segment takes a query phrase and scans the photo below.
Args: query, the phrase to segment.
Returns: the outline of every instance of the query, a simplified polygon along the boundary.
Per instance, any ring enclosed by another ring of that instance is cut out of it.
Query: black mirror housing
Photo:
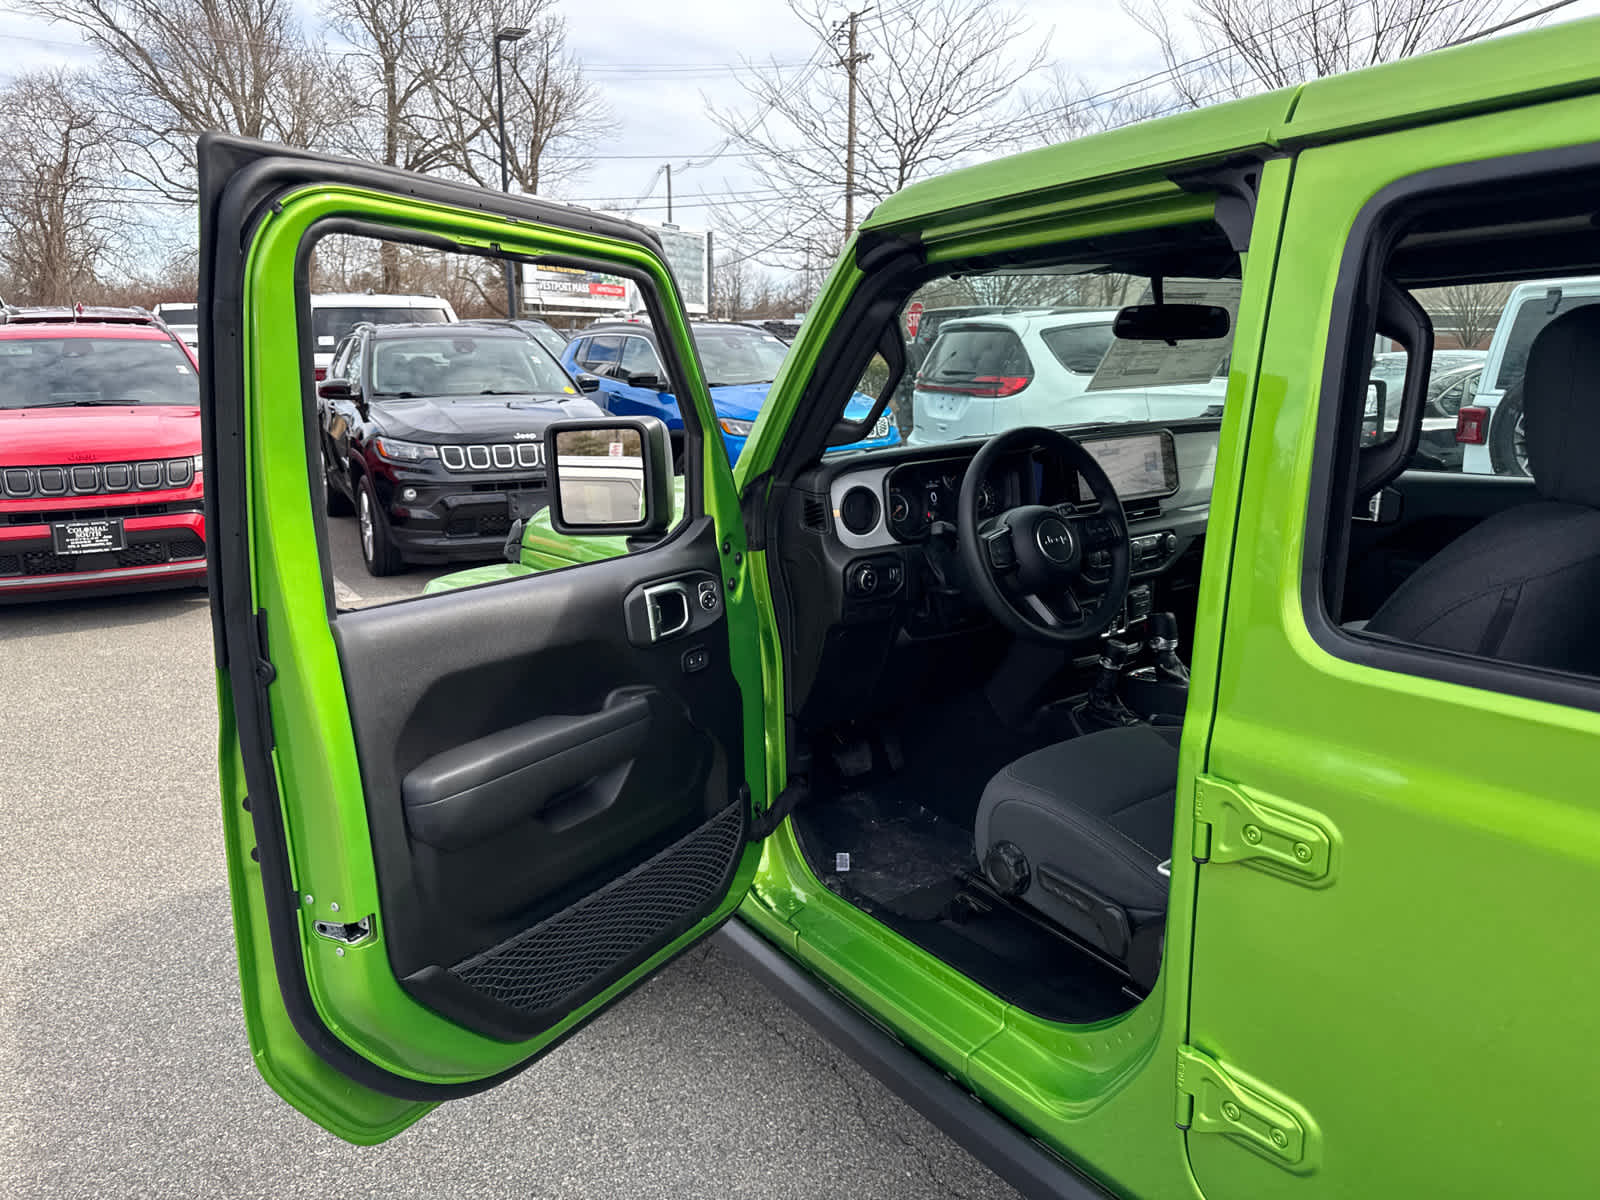
[[[551,423],[545,430],[545,458],[548,475],[551,529],[563,535],[606,535],[648,539],[662,536],[671,526],[674,519],[672,449],[667,426],[658,418],[643,416],[576,419]]]
[[[659,390],[664,389],[664,384],[660,377],[654,372],[633,372],[626,375],[624,381],[630,386]]]
[[[317,394],[320,398],[328,400],[355,400],[360,398],[347,380],[338,379],[336,380],[325,380],[317,385]]]
[[[1172,342],[1217,340],[1226,337],[1231,327],[1231,319],[1227,309],[1219,306],[1191,304],[1153,304],[1128,306],[1119,311],[1113,325],[1113,336],[1120,340],[1140,340]]]
[[[582,393],[593,393],[599,390],[601,385],[599,377],[589,372],[580,372],[575,377],[575,384]]]

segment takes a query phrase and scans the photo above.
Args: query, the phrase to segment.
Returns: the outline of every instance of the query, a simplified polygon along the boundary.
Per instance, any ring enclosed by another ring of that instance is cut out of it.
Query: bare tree
[[[1488,27],[1516,5],[1505,0],[1193,0],[1186,9],[1175,10],[1153,3],[1125,0],[1126,11],[1155,38],[1168,68],[1166,78],[1179,106],[1197,107],[1219,99],[1246,95],[1426,52]]]
[[[857,139],[852,190],[857,214],[916,179],[1029,142],[1032,123],[1019,104],[1018,89],[1044,62],[1043,38],[1024,46],[1030,28],[1017,13],[983,0],[926,0],[918,4],[881,5],[858,18],[855,62]],[[760,260],[807,273],[832,257],[845,233],[848,75],[846,56],[836,53],[836,11],[824,0],[787,0],[792,11],[824,46],[802,70],[787,74],[774,63],[752,67],[743,82],[749,103],[738,110],[710,112],[731,146],[751,158],[754,179],[746,199],[723,207],[720,223],[742,241],[761,247]]]
[[[1463,349],[1482,349],[1494,332],[1513,286],[1509,283],[1488,283],[1484,284],[1460,284],[1419,291],[1417,299],[1434,318],[1439,335],[1453,334]]]
[[[454,168],[481,186],[500,186],[500,144],[496,121],[497,99],[492,46],[495,31],[510,25],[529,30],[525,36],[502,50],[508,174],[518,190],[528,194],[548,194],[583,173],[589,165],[582,153],[614,129],[614,120],[600,92],[584,77],[582,64],[568,48],[565,20],[549,12],[554,0],[461,0],[445,7],[453,53],[450,69],[437,73],[432,93],[435,116]]]
[[[85,298],[116,236],[120,203],[104,188],[111,166],[111,140],[107,125],[93,101],[86,101],[85,79],[74,72],[48,71],[20,76],[0,91],[0,154],[7,166],[0,178],[0,261],[14,291],[6,297],[13,303],[65,304]]]
[[[104,58],[78,94],[114,120],[121,167],[178,202],[193,202],[195,191],[195,142],[199,131],[218,130],[302,146],[318,145],[333,115],[328,98],[329,74],[318,50],[305,39],[291,0],[195,0],[181,5],[165,0],[27,0],[33,13],[74,27]]]

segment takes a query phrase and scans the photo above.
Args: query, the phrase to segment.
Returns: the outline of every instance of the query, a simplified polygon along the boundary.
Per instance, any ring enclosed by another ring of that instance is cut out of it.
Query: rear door
[[[259,144],[208,136],[201,145],[205,432],[226,838],[247,1025],[258,1068],[284,1099],[349,1141],[382,1141],[442,1101],[501,1082],[731,914],[756,868],[748,812],[762,785],[762,692],[754,610],[742,587],[743,533],[728,464],[710,431],[711,411],[673,280],[649,234],[605,217]],[[314,474],[317,444],[306,264],[317,239],[335,232],[481,257],[489,273],[498,254],[627,276],[645,295],[688,420],[686,515],[664,539],[620,556],[508,582],[348,612],[330,584],[330,539]],[[700,609],[678,634],[630,619],[647,589],[683,584]]]

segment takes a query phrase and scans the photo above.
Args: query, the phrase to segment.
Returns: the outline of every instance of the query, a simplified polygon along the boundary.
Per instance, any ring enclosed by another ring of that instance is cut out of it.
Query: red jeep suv
[[[139,309],[87,308],[0,309],[0,602],[107,591],[130,591],[202,584],[206,574],[197,359],[156,317]]]

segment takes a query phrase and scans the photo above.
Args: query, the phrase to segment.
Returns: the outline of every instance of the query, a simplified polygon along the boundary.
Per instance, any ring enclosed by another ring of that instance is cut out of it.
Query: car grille
[[[875,423],[869,436],[869,440],[880,440],[889,436],[891,418],[889,414],[883,414]]]
[[[194,502],[137,504],[102,507],[82,507],[54,510],[29,510],[0,512],[0,525],[39,525],[64,521],[157,516],[181,513],[203,513],[203,504]]]
[[[0,576],[44,576],[160,565],[170,562],[201,559],[205,556],[205,542],[190,533],[181,532],[175,536],[159,534],[130,542],[124,550],[84,555],[59,555],[50,550],[24,551],[20,553],[0,553]]]
[[[186,487],[193,482],[195,474],[192,457],[161,460],[53,466],[0,467],[0,494],[9,499],[96,495]]]
[[[501,512],[468,517],[450,519],[447,528],[447,536],[456,537],[485,536],[504,536],[509,532],[511,520],[507,513]]]
[[[476,471],[530,469],[542,467],[544,462],[544,446],[542,442],[519,442],[521,443],[482,445],[445,445],[440,447],[441,463],[451,471]]]

